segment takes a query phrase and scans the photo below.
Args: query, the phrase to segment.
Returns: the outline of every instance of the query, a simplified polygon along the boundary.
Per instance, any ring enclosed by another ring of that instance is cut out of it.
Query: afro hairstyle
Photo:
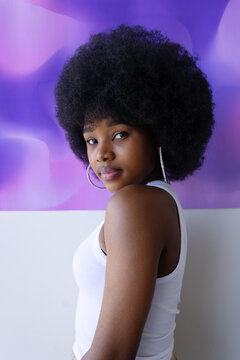
[[[87,167],[89,163],[86,144],[83,134],[84,125],[98,121],[103,118],[110,117],[119,122],[141,129],[149,129],[157,146],[162,146],[165,169],[168,180],[182,180],[201,167],[205,158],[204,154],[214,126],[212,91],[205,75],[196,64],[198,57],[194,57],[181,45],[171,41],[158,30],[148,30],[142,26],[130,26],[121,24],[117,28],[91,35],[86,43],[77,48],[72,57],[67,59],[60,74],[54,90],[56,105],[56,117],[60,125],[65,131],[65,135],[73,152],[83,163]]]

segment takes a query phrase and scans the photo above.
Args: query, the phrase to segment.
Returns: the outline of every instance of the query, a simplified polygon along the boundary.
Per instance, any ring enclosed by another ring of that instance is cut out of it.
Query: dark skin
[[[95,173],[104,184],[109,192],[116,192],[128,184],[145,184],[150,181],[157,179],[163,179],[159,161],[158,149],[154,144],[153,140],[148,132],[140,131],[126,124],[119,124],[111,125],[111,119],[104,119],[97,122],[93,129],[86,127],[83,134],[87,144],[87,151],[89,162]],[[100,164],[109,164],[114,167],[122,169],[122,175],[113,181],[104,181],[98,171]],[[94,131],[85,131],[90,129]]]
[[[144,185],[152,180],[163,179],[159,159],[158,150],[149,133],[145,133],[125,124],[111,124],[111,119],[101,119],[92,130],[85,128],[84,137],[87,142],[88,159],[93,170],[109,191],[114,193],[107,206],[104,224],[100,232],[99,242],[103,250],[107,253],[106,276],[102,305],[96,330],[92,344],[88,352],[83,356],[82,360],[130,360],[135,359],[140,342],[142,333],[150,308],[157,278],[167,275],[173,271],[178,263],[180,251],[180,232],[176,205],[173,199],[166,191],[154,186]],[[113,179],[104,180],[98,170],[101,164],[109,164],[115,168],[121,169],[119,175]]]

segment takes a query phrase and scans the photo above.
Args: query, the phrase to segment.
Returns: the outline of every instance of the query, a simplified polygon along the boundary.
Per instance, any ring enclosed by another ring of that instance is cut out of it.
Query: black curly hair
[[[75,154],[88,167],[88,161],[86,144],[83,135],[83,126],[89,123],[93,123],[104,117],[110,117],[120,123],[124,123],[139,129],[147,129],[151,132],[157,147],[162,145],[165,169],[168,180],[182,180],[201,167],[205,158],[204,154],[214,126],[212,91],[206,77],[196,64],[198,57],[194,57],[183,47],[179,44],[171,41],[158,30],[148,30],[142,26],[129,26],[122,24],[116,28],[109,31],[91,35],[88,42],[78,47],[73,56],[66,61],[55,88],[56,114],[59,123],[66,132],[66,138]]]

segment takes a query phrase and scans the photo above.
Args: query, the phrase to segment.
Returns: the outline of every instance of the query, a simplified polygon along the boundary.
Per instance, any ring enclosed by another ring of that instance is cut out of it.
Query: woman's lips
[[[101,174],[101,178],[106,181],[112,180],[119,176],[121,174],[122,170],[111,170],[113,171],[106,172],[102,172]]]

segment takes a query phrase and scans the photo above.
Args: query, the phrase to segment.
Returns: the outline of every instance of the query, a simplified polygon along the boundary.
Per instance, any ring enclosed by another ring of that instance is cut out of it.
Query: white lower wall
[[[199,210],[185,210],[188,234],[188,255],[182,291],[181,312],[177,317],[176,340],[175,348],[180,360],[240,360],[240,354],[240,270],[240,209],[203,209]]]
[[[69,360],[74,333],[74,316],[77,297],[77,288],[72,275],[72,257],[79,244],[96,226],[104,217],[104,211],[52,211],[16,212],[0,212],[0,282],[1,286],[0,305],[0,359],[15,360]],[[188,231],[188,256],[182,294],[181,313],[177,317],[177,328],[175,334],[175,352],[180,360],[239,360],[240,352],[240,315],[239,306],[240,302],[239,271],[240,238],[239,233],[240,209],[212,209],[208,210],[184,210]]]

